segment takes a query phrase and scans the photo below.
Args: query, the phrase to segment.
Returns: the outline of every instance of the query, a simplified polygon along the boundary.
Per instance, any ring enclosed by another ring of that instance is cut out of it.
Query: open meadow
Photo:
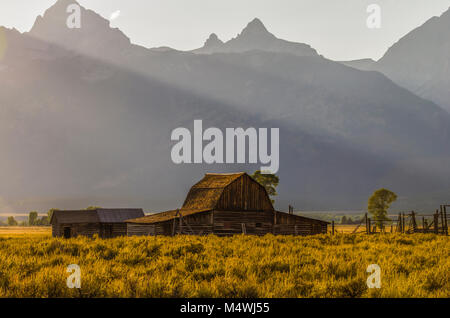
[[[448,237],[431,234],[404,235],[400,234],[366,235],[338,234],[334,236],[324,234],[309,237],[279,236],[268,235],[261,237],[240,235],[222,238],[214,236],[136,237],[123,237],[112,239],[87,238],[83,237],[69,239],[51,238],[49,228],[35,229],[31,233],[1,229],[0,234],[0,297],[450,297],[450,246]],[[79,264],[81,271],[81,289],[69,289],[65,283],[70,274],[66,271],[69,264]],[[381,269],[381,288],[367,288],[366,281],[369,275],[366,271],[369,264],[378,264]]]
[[[50,237],[51,235],[51,227],[43,226],[28,226],[24,227],[20,226],[4,226],[0,227],[0,237],[26,237],[33,236]]]

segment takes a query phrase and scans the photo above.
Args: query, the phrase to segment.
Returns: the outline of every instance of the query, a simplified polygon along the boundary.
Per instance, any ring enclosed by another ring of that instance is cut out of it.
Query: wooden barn
[[[245,173],[223,174],[211,174],[204,175],[206,176],[191,188],[181,209],[174,210],[158,213],[135,219],[126,220],[128,236],[139,235],[163,235],[190,234],[201,235],[212,234],[223,236],[238,234],[246,234],[263,235],[268,233],[290,235],[305,235],[327,233],[327,222],[299,216],[283,212],[275,211],[265,188]]]
[[[120,236],[126,236],[127,230],[125,220],[132,218],[144,217],[143,209],[100,209],[88,210],[57,210],[53,212],[50,222],[52,226],[52,235],[55,237],[63,237],[67,238],[74,237],[81,235],[92,237],[95,234],[102,238],[110,238]]]

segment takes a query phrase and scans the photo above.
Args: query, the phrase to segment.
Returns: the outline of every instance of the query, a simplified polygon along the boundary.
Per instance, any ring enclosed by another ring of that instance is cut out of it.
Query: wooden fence
[[[419,233],[433,233],[437,234],[448,235],[448,222],[449,216],[447,213],[447,208],[450,208],[450,205],[444,204],[432,214],[420,214],[413,211],[407,212],[402,212],[397,215],[388,215],[386,219],[381,220],[368,217],[367,212],[353,231],[352,234],[361,233],[371,234],[382,233],[404,233],[408,234]],[[335,232],[334,222],[332,222],[332,226],[331,233],[334,234]]]

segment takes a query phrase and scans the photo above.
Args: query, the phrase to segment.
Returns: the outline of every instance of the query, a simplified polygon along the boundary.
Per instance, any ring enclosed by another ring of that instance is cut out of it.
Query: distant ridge
[[[421,26],[413,30],[396,42],[372,68],[383,73],[395,82],[422,97],[431,100],[450,112],[450,8],[439,17],[434,17],[430,19]]]
[[[201,54],[222,53],[239,53],[256,50],[279,53],[287,53],[299,56],[318,56],[317,52],[307,44],[291,42],[285,40],[279,39],[267,30],[262,21],[257,18],[255,18],[246,26],[238,36],[226,42],[222,42],[214,33],[210,36],[203,47],[192,51],[192,52]]]
[[[372,59],[368,58],[366,59],[362,59],[347,61],[340,61],[340,63],[345,65],[351,67],[361,70],[371,70],[376,62]]]

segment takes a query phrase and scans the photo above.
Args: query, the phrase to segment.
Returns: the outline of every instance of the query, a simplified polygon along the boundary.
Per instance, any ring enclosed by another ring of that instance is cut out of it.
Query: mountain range
[[[347,65],[364,70],[374,70],[382,73],[398,84],[406,88],[417,95],[434,102],[445,109],[450,112],[450,31],[450,10],[448,10],[439,17],[433,17],[421,26],[413,30],[403,37],[389,49],[380,60],[375,61],[369,59],[347,62],[343,62]]]
[[[222,42],[215,33],[212,33],[205,43],[203,47],[192,51],[194,53],[206,54],[219,53],[240,53],[255,50],[259,50],[276,53],[287,53],[299,56],[318,56],[318,52],[306,44],[291,42],[281,39],[276,38],[273,34],[269,32],[259,18],[254,18],[243,30],[238,36],[226,42]]]
[[[176,165],[170,160],[170,132],[177,127],[192,128],[194,119],[202,119],[205,127],[280,127],[280,184],[276,204],[281,210],[292,204],[297,210],[363,209],[371,193],[378,188],[387,187],[399,194],[398,208],[431,209],[447,198],[450,187],[450,116],[436,100],[426,98],[381,69],[390,59],[357,64],[335,62],[322,57],[310,45],[277,39],[258,19],[252,20],[236,38],[224,42],[212,34],[202,48],[187,53],[168,48],[150,49],[132,44],[128,37],[95,12],[82,8],[82,29],[70,29],[65,25],[67,5],[77,2],[70,0],[60,0],[39,17],[29,32],[21,33],[13,29],[0,28],[0,37],[7,44],[0,55],[0,143],[4,155],[0,157],[0,214],[5,208],[16,211],[41,210],[52,208],[81,208],[89,205],[142,207],[149,211],[163,210],[181,204],[189,187],[207,171],[254,171],[260,167],[254,164]],[[380,65],[380,70],[362,70],[356,68],[360,65]]]

